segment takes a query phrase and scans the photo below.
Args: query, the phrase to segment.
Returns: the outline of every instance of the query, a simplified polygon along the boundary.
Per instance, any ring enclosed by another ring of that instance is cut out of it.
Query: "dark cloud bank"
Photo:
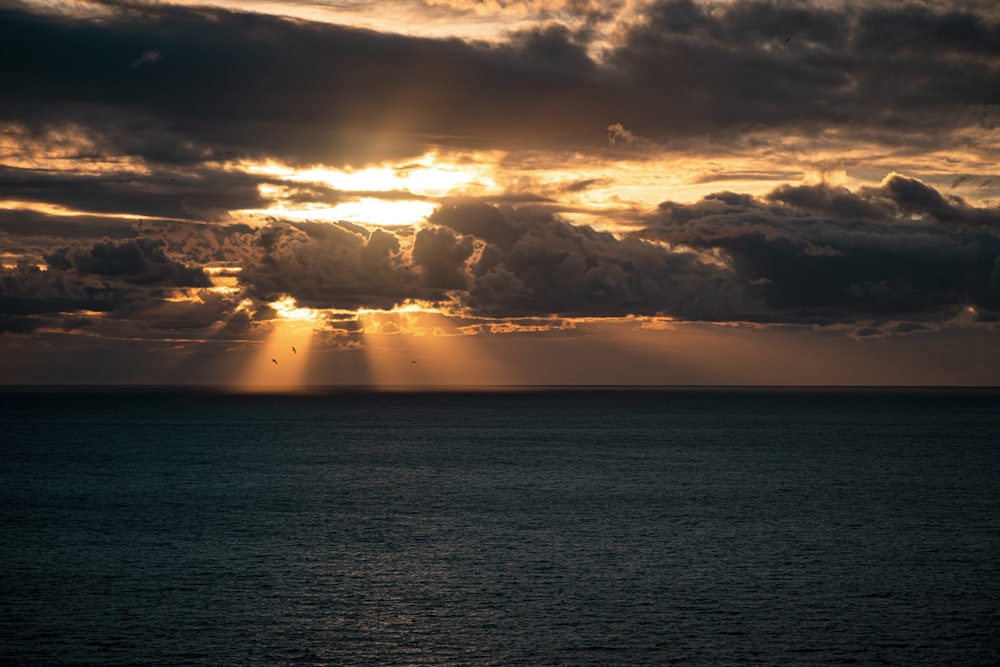
[[[950,145],[954,129],[996,125],[1000,88],[1000,22],[982,10],[938,9],[925,4],[847,5],[835,9],[800,3],[740,2],[710,8],[687,0],[671,0],[655,4],[644,19],[597,59],[588,52],[588,33],[575,34],[558,25],[540,27],[497,45],[415,38],[222,10],[108,2],[113,13],[101,20],[42,16],[14,8],[0,9],[0,77],[5,93],[0,118],[39,130],[71,122],[99,136],[108,153],[137,155],[156,165],[178,165],[231,156],[276,156],[292,162],[352,163],[420,153],[428,144],[472,148],[550,148],[597,151],[606,143],[605,128],[616,121],[640,136],[664,142],[701,136],[724,142],[748,130],[770,129],[806,133],[833,128],[882,141]]]
[[[957,198],[947,198],[919,181],[895,175],[878,187],[853,192],[825,185],[780,187],[763,198],[723,191],[692,204],[664,203],[646,221],[645,228],[622,237],[573,224],[546,209],[459,202],[440,207],[423,229],[367,230],[356,225],[274,221],[262,227],[175,224],[140,228],[136,239],[67,244],[46,255],[47,272],[25,265],[2,273],[0,300],[9,332],[30,330],[30,316],[65,314],[77,310],[138,312],[155,304],[155,296],[168,288],[208,286],[209,279],[199,266],[210,262],[240,266],[241,295],[262,304],[289,294],[304,306],[323,308],[387,308],[411,298],[447,302],[484,317],[665,315],[685,320],[774,323],[837,324],[889,319],[935,324],[950,320],[970,306],[986,321],[1000,308],[1000,208],[972,208]]]

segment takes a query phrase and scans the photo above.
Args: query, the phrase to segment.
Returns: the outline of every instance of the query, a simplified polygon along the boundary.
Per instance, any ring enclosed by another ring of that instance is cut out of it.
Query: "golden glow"
[[[226,265],[207,265],[202,268],[206,273],[213,277],[213,278],[220,275],[237,274],[242,271],[242,267]]]
[[[513,366],[496,357],[473,336],[463,334],[447,316],[439,312],[422,309],[422,305],[414,303],[395,311],[362,310],[357,316],[362,325],[362,343],[372,383],[383,388],[414,386],[474,386],[519,384],[520,380]]]
[[[571,11],[573,0],[424,0],[415,2],[401,1],[379,3],[342,2],[335,0],[313,0],[309,2],[282,2],[275,0],[214,0],[211,5],[243,11],[252,11],[320,22],[325,22],[385,32],[424,37],[469,39],[495,42],[506,38],[510,32],[529,29],[557,17],[579,29],[587,18]],[[619,10],[616,19],[606,29],[611,33],[618,31],[618,25],[630,21],[649,0],[626,0]],[[179,5],[194,4],[194,0],[160,0]],[[80,3],[71,3],[72,8]]]
[[[236,386],[250,390],[270,390],[293,391],[300,390],[308,384],[309,362],[313,336],[313,331],[311,323],[298,320],[287,320],[279,319],[268,322],[265,326],[265,338],[257,344],[253,355],[251,355]]]
[[[354,192],[379,192],[402,191],[424,196],[437,197],[472,187],[481,188],[496,187],[485,166],[496,160],[480,154],[474,161],[467,160],[463,163],[441,161],[437,153],[428,153],[415,160],[400,164],[385,164],[358,169],[335,169],[319,166],[303,169],[296,169],[273,162],[246,165],[247,171],[281,178],[289,182],[324,184],[335,190]]]
[[[430,152],[416,159],[401,163],[387,163],[356,169],[335,169],[319,165],[303,169],[298,169],[272,161],[261,163],[244,162],[235,166],[246,172],[279,178],[290,183],[305,183],[322,184],[336,190],[348,192],[408,192],[419,196],[438,197],[461,192],[466,194],[496,189],[492,176],[492,167],[503,154],[497,152],[455,155],[443,160],[438,152]]]
[[[277,312],[278,317],[260,324],[264,335],[251,356],[236,386],[246,388],[250,391],[300,391],[309,383],[310,361],[316,327],[321,320],[321,311],[298,306],[292,297],[287,296],[267,304]],[[242,302],[239,308],[249,308],[247,302]]]
[[[359,200],[331,207],[311,204],[299,205],[293,208],[280,205],[276,205],[266,209],[246,209],[239,212],[246,215],[274,216],[293,221],[313,221],[332,222],[347,221],[365,224],[392,226],[411,225],[424,219],[434,210],[435,205],[429,202],[408,200],[394,201],[370,198],[364,198]]]
[[[117,213],[98,213],[76,210],[55,204],[15,200],[0,200],[0,209],[11,210],[30,210],[54,216],[98,216],[106,218],[129,220],[148,220],[152,219],[171,220],[167,218],[156,218],[152,216]]]
[[[244,209],[243,214],[272,215],[294,220],[349,221],[366,224],[391,225],[410,225],[425,219],[437,206],[436,200],[448,196],[468,196],[498,193],[498,187],[492,175],[499,154],[456,155],[445,161],[436,151],[403,163],[385,163],[357,169],[337,169],[321,166],[298,169],[274,162],[258,163],[246,162],[233,165],[229,168],[280,179],[282,183],[266,183],[259,186],[260,195],[272,203],[266,209]],[[314,202],[301,203],[295,200],[300,184],[319,185],[354,195],[349,200],[331,205]]]
[[[234,294],[241,291],[238,274],[242,271],[242,267],[226,266],[204,266],[203,269],[210,279],[213,286],[208,291],[220,294]]]
[[[277,312],[280,318],[286,320],[309,321],[316,320],[320,314],[319,310],[309,308],[299,307],[293,298],[289,296],[267,304]]]
[[[149,176],[152,172],[141,158],[125,155],[102,155],[102,146],[108,142],[95,131],[73,123],[49,126],[40,131],[20,123],[0,123],[0,163],[9,168],[51,170],[83,176],[100,176],[112,173],[136,176]]]
[[[204,301],[201,297],[198,289],[178,289],[162,299],[164,302],[171,303],[204,303]]]

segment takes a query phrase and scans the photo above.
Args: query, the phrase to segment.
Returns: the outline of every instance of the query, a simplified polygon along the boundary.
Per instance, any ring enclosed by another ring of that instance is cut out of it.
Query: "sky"
[[[293,390],[311,386],[734,385],[1000,385],[1000,6],[991,1],[905,2],[719,0],[503,0],[277,1],[0,0],[0,384],[188,384]]]

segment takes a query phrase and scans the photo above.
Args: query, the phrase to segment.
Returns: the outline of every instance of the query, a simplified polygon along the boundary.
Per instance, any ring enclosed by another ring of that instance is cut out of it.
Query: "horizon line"
[[[485,394],[623,392],[637,393],[674,392],[877,392],[918,393],[935,392],[1000,393],[1000,385],[879,385],[717,384],[665,384],[661,385],[643,384],[578,384],[570,385],[548,384],[524,385],[503,384],[493,385],[336,385],[273,386],[255,385],[239,386],[203,384],[82,384],[38,384],[0,384],[0,394],[53,394],[57,393],[114,394],[128,393],[151,394],[188,394],[250,396],[282,395],[289,396],[312,396],[358,394],[450,394],[473,393]]]

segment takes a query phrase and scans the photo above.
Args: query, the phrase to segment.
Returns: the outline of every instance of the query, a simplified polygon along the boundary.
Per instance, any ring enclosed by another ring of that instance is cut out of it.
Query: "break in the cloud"
[[[404,333],[421,309],[420,335],[516,332],[568,336],[578,322],[712,323],[750,327],[818,327],[867,339],[972,327],[988,332],[1000,311],[1000,10],[986,2],[624,1],[534,0],[486,3],[445,0],[399,0],[378,10],[370,3],[128,3],[100,0],[77,3],[14,2],[0,7],[0,328],[8,339],[64,332],[125,340],[195,340],[242,346],[283,322],[306,320],[334,350],[358,348],[364,332]],[[443,27],[458,16],[476,27],[444,36]],[[367,310],[384,314],[365,324]]]

